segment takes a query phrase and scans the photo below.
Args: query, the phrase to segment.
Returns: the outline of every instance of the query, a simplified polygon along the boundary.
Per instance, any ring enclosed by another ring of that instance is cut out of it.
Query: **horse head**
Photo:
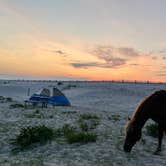
[[[141,136],[141,129],[139,129],[139,127],[129,122],[127,127],[126,128],[126,136],[124,146],[124,151],[126,152],[130,152],[132,148],[136,143],[136,142],[140,140]]]

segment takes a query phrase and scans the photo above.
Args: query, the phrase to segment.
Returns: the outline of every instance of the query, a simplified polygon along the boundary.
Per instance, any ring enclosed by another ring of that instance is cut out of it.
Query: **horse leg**
[[[164,131],[160,125],[158,125],[158,146],[155,152],[155,154],[157,154],[161,151],[161,147],[163,135]]]

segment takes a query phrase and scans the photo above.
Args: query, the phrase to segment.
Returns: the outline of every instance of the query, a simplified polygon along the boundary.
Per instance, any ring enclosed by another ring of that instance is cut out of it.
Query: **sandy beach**
[[[164,84],[129,83],[107,82],[63,82],[62,85],[58,85],[57,82],[49,81],[8,81],[0,80],[0,96],[7,97],[11,97],[14,101],[0,101],[0,165],[5,166],[63,166],[126,166],[164,166],[166,163],[166,152],[164,144],[166,143],[165,138],[163,142],[163,150],[160,155],[153,155],[157,145],[157,139],[147,135],[145,126],[143,129],[142,138],[134,147],[130,154],[126,154],[123,150],[123,144],[125,137],[125,130],[124,128],[128,118],[135,110],[137,106],[146,96],[159,89],[165,89],[166,85]],[[83,144],[77,143],[73,144],[69,144],[65,142],[60,142],[53,140],[43,145],[34,145],[28,149],[17,153],[11,153],[12,147],[9,141],[17,136],[21,129],[28,126],[45,125],[52,128],[62,127],[65,123],[73,126],[77,126],[79,117],[84,114],[92,114],[99,117],[99,125],[93,130],[97,135],[97,141],[92,143]],[[48,108],[10,108],[11,103],[24,103],[25,98],[28,98],[27,93],[28,88],[30,88],[30,94],[31,94],[43,87],[54,87],[54,86],[59,88],[64,93],[71,103],[71,107],[66,107],[58,106],[56,107],[48,106]],[[145,124],[152,123],[150,120]],[[37,109],[37,115],[35,115]]]

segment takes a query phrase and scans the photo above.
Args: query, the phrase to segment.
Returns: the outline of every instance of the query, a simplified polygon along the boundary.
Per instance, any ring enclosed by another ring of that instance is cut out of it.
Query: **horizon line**
[[[119,80],[78,80],[80,79],[76,80],[78,79],[74,80],[75,79],[71,80],[67,80],[55,79],[18,79],[20,78],[16,79],[4,79],[6,78],[2,79],[1,77],[0,81],[20,81],[25,82],[23,81],[27,82],[25,81],[30,82],[30,81],[39,82],[43,82],[41,81],[48,82],[60,82],[58,81],[63,82],[105,82],[120,83],[138,83],[153,84],[166,84],[166,82],[158,81],[142,80],[143,81],[139,80],[123,80],[125,79]]]

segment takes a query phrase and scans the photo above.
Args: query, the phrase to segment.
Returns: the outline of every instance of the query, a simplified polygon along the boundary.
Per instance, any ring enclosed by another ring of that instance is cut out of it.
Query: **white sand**
[[[151,94],[154,90],[164,89],[166,86],[165,84],[142,84],[97,82],[65,82],[60,87],[73,105],[70,107],[59,107],[43,109],[38,109],[43,116],[42,118],[31,118],[27,115],[34,113],[36,109],[24,109],[20,108],[12,109],[8,108],[11,103],[0,103],[0,165],[5,166],[25,166],[23,165],[32,166],[55,166],[55,165],[59,166],[63,165],[70,166],[86,166],[90,165],[107,166],[114,165],[121,166],[149,166],[153,165],[162,166],[166,165],[166,149],[164,149],[165,139],[163,143],[163,150],[160,156],[151,154],[154,152],[157,145],[157,139],[147,136],[145,128],[144,128],[142,136],[145,141],[145,144],[141,141],[134,146],[133,151],[129,154],[124,153],[123,149],[124,133],[124,127],[127,117],[130,116],[135,109],[137,105],[145,96]],[[85,113],[93,113],[100,117],[100,125],[94,130],[98,135],[97,143],[79,144],[68,144],[66,143],[60,144],[55,141],[53,141],[44,145],[35,147],[16,154],[11,154],[12,145],[8,142],[17,135],[22,127],[39,125],[44,124],[53,128],[57,128],[62,126],[67,123],[73,125],[77,125],[76,121],[78,120],[80,114],[84,114]],[[26,98],[27,91],[30,86],[31,90],[31,94],[36,90],[40,89],[40,87],[50,86],[56,86],[57,82],[26,82],[12,81],[4,84],[4,81],[0,81],[0,96],[12,97],[14,99],[20,102]],[[120,119],[116,121],[112,117],[120,114]],[[66,113],[66,112],[76,111],[76,113]],[[69,85],[76,85],[76,87],[69,87]]]

